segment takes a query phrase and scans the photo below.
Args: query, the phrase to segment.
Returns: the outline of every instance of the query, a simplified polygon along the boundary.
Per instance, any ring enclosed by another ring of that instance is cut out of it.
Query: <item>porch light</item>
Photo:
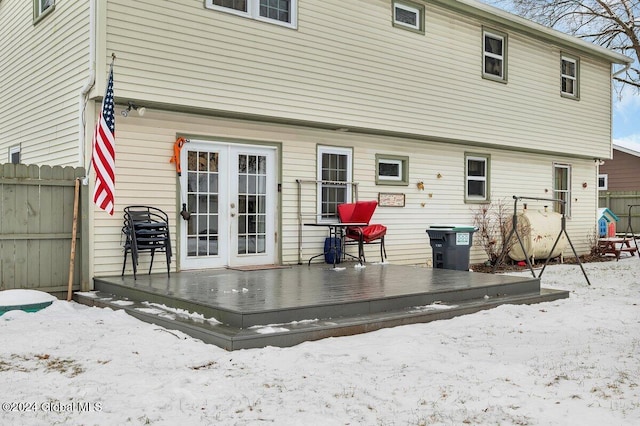
[[[132,110],[133,110],[137,111],[139,116],[143,117],[147,109],[144,107],[139,107],[132,102],[128,102],[128,106],[126,110],[122,110],[121,114],[125,117],[127,117],[131,111]]]

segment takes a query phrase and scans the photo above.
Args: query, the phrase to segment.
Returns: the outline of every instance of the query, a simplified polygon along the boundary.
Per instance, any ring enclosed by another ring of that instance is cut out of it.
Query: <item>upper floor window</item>
[[[9,150],[8,161],[12,164],[19,164],[21,161],[21,157],[20,155],[21,149],[20,145],[16,145],[9,148]]]
[[[319,146],[317,157],[318,162],[317,166],[318,174],[317,178],[318,182],[318,204],[317,213],[319,222],[324,221],[332,221],[337,220],[337,205],[344,203],[351,202],[352,186],[352,160],[353,154],[351,148],[344,148],[323,146]]]
[[[297,26],[297,0],[205,0],[205,7],[212,9],[223,11],[254,19],[277,24],[293,28]]]
[[[571,209],[571,166],[566,164],[553,164],[553,191],[554,199],[559,200],[554,203],[554,211],[563,214],[568,217],[570,217]]]
[[[483,77],[500,81],[506,81],[506,63],[507,41],[507,35],[494,31],[483,30]]]
[[[424,34],[424,6],[407,1],[393,1],[393,25],[401,28],[413,30]]]
[[[578,98],[579,94],[578,89],[578,78],[579,62],[577,59],[563,55],[561,58],[561,94],[566,97]]]
[[[489,156],[483,155],[465,155],[465,176],[466,182],[465,201],[471,202],[478,201],[483,202],[489,200]]]
[[[52,12],[55,6],[55,0],[33,0],[34,10],[34,22],[37,21],[51,12]]]

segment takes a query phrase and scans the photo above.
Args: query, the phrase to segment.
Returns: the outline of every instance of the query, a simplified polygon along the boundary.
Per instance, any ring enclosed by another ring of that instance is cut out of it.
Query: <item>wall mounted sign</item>
[[[405,207],[405,193],[378,193],[378,205],[382,207]]]

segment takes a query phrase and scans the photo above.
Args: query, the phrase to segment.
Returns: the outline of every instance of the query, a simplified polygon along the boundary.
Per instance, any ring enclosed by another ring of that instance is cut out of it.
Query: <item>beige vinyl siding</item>
[[[372,221],[388,226],[387,242],[388,261],[397,264],[426,264],[431,261],[431,251],[426,232],[427,227],[436,223],[471,224],[473,204],[464,204],[464,153],[470,151],[491,155],[491,200],[503,199],[510,207],[513,195],[551,198],[553,162],[571,163],[573,197],[579,200],[573,203],[573,218],[568,221],[569,233],[577,249],[582,252],[588,250],[584,229],[595,227],[596,185],[581,186],[583,181],[595,182],[595,162],[562,157],[509,152],[495,149],[480,150],[476,147],[384,137],[229,119],[224,119],[148,109],[144,117],[133,114],[126,118],[117,115],[118,136],[116,146],[116,212],[113,217],[94,209],[95,233],[93,252],[95,256],[94,276],[120,274],[123,257],[121,232],[123,207],[133,204],[151,204],[169,213],[175,255],[172,268],[177,268],[179,225],[176,172],[173,164],[169,163],[176,134],[187,134],[202,140],[231,140],[271,144],[281,147],[280,183],[282,187],[278,209],[280,261],[285,264],[298,263],[297,179],[314,181],[316,177],[316,154],[318,145],[353,147],[354,181],[359,182],[359,199],[377,199],[379,192],[397,192],[406,194],[405,208],[378,207]],[[409,186],[392,187],[375,185],[375,155],[393,154],[410,156]],[[327,230],[303,227],[302,261],[321,252]],[[302,193],[303,213],[314,215],[316,206],[315,184],[305,184]],[[372,262],[379,261],[378,246],[367,247],[367,259]],[[472,262],[485,261],[486,257],[480,248],[473,247]],[[143,256],[140,267],[143,272],[148,267],[147,256]],[[415,186],[418,181],[424,181],[425,190],[421,191]],[[530,203],[530,208],[542,208],[542,203]]]
[[[481,26],[489,24],[426,3],[425,35],[400,30],[391,25],[390,2],[381,0],[299,2],[298,30],[294,30],[203,8],[203,2],[164,1],[161,8],[153,1],[110,0],[107,5],[107,52],[117,52],[118,97],[182,107],[316,123],[321,126],[362,128],[371,131],[397,132],[488,145],[532,148],[542,152],[577,153],[585,157],[603,157],[610,139],[610,64],[580,55],[580,102],[560,97],[560,47],[546,44],[500,27],[494,29],[508,33],[508,84],[501,84],[481,78]]]
[[[78,103],[80,89],[88,77],[88,2],[58,2],[54,11],[35,25],[33,23],[33,2],[20,0],[3,0],[0,4],[0,36],[2,51],[0,60],[0,159],[6,160],[7,147],[21,143],[21,159],[24,164],[78,165],[80,160],[78,140]]]

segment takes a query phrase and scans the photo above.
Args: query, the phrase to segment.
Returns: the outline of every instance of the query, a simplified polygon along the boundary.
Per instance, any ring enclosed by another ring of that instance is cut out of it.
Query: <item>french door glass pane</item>
[[[266,241],[266,228],[258,225],[266,222],[266,177],[267,171],[266,156],[240,154],[238,158],[238,249],[238,255],[264,253],[266,248],[265,244],[259,242]]]
[[[187,228],[187,256],[210,256],[218,254],[218,222],[219,218],[218,187],[218,166],[219,154],[215,152],[207,152],[189,151],[187,157],[187,208],[191,215]]]

